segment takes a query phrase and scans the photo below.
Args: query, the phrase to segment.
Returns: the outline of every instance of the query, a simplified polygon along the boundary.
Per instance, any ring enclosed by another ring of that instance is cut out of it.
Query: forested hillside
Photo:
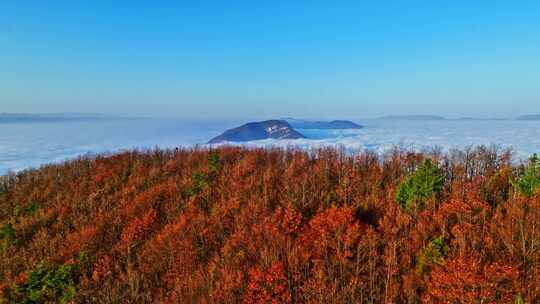
[[[80,159],[8,176],[0,181],[0,303],[540,303],[540,167],[537,158],[521,165],[512,165],[510,153],[482,147],[448,154],[432,153],[428,155],[396,150],[385,155],[365,153],[349,156],[338,150],[328,149],[311,153],[293,150],[251,149],[225,147],[217,150],[165,150],[124,152],[116,155]]]

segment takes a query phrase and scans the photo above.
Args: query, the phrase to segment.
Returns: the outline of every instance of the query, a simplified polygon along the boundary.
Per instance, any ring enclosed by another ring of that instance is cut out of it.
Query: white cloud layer
[[[0,174],[4,174],[10,170],[20,170],[53,162],[57,162],[89,153],[113,152],[125,149],[162,147],[193,146],[204,143],[214,136],[240,123],[225,122],[183,122],[170,119],[148,120],[90,122],[0,124]],[[446,151],[453,148],[463,148],[473,145],[497,145],[503,148],[513,148],[518,159],[540,152],[540,121],[512,121],[508,120],[464,121],[455,120],[439,121],[399,121],[367,120],[358,122],[366,127],[359,130],[298,130],[311,139],[285,140],[262,140],[242,144],[249,146],[261,146],[296,147],[304,149],[312,149],[331,146],[341,146],[351,152],[367,150],[385,152],[397,145],[418,150],[439,147]]]

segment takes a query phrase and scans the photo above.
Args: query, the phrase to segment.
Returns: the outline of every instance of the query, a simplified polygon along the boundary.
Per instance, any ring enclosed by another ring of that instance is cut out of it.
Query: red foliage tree
[[[282,303],[291,303],[292,298],[288,288],[288,282],[282,262],[275,262],[266,269],[255,268],[249,269],[249,279],[245,296],[243,302],[247,304],[258,303],[271,303],[275,304]]]
[[[424,298],[426,302],[439,303],[511,303],[520,292],[518,285],[519,272],[516,266],[512,265],[506,265],[499,262],[489,263],[483,263],[479,257],[474,254],[466,256],[460,256],[450,260],[445,264],[433,270],[428,283],[428,291]]]

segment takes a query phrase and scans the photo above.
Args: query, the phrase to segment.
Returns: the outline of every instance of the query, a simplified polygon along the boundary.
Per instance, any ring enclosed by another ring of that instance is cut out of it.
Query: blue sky
[[[540,112],[540,1],[383,1],[304,1],[206,1],[5,1],[0,2],[0,112],[83,112],[197,118],[262,118],[286,116],[328,118],[373,117],[388,114],[440,114],[448,116],[509,116]]]

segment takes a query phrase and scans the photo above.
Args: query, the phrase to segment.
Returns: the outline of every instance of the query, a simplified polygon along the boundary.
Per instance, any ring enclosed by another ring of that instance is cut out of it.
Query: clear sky
[[[509,116],[540,112],[540,1],[460,1],[209,1],[62,1],[2,0],[0,4],[0,112],[82,112],[199,118],[280,117],[287,116],[329,118],[371,117],[388,114],[440,114],[448,116]]]

